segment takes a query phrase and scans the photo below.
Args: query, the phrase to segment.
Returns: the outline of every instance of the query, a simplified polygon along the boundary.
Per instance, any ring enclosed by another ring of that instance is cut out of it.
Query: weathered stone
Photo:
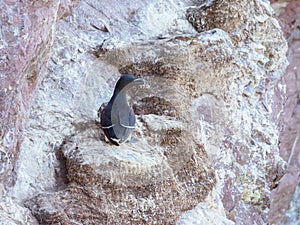
[[[201,32],[217,28],[221,29],[225,31],[230,34],[233,40],[240,41],[248,36],[247,31],[242,29],[246,24],[250,22],[248,15],[249,12],[255,3],[255,1],[234,0],[222,1],[206,1],[209,2],[205,4],[201,3],[198,7],[192,7],[187,10],[187,19],[193,26],[198,32]],[[260,14],[259,16],[264,17],[264,14]]]
[[[0,12],[1,16],[0,65],[0,124],[1,128],[0,135],[0,150],[1,154],[0,161],[0,178],[3,182],[9,180],[11,185],[14,181],[14,177],[12,172],[15,162],[18,158],[25,121],[28,117],[31,100],[39,83],[42,79],[44,75],[45,66],[49,56],[50,47],[54,39],[57,22],[64,16],[68,15],[77,2],[66,0],[61,2],[54,1],[32,2],[27,1],[23,2],[1,1]]]
[[[269,220],[271,224],[299,224],[299,213],[300,205],[298,200],[299,196],[298,189],[300,180],[299,176],[300,172],[300,166],[299,157],[300,153],[299,130],[300,113],[299,106],[299,94],[300,89],[299,76],[300,72],[299,61],[300,54],[299,49],[299,43],[300,31],[299,33],[300,19],[299,15],[300,9],[300,1],[271,1],[277,13],[282,28],[288,41],[289,49],[287,56],[289,63],[287,69],[281,78],[280,83],[285,91],[284,105],[284,109],[280,117],[275,117],[281,121],[282,127],[279,138],[280,148],[280,155],[287,163],[287,168],[283,177],[279,180],[278,185],[272,192],[270,204]],[[279,106],[280,105],[283,97],[277,93],[275,100]]]
[[[110,151],[125,151],[118,154],[112,152],[110,158],[103,152],[105,148],[100,148],[95,151],[86,152],[78,146],[78,152],[83,158],[82,162],[77,155],[78,162],[70,162],[68,167],[72,172],[69,171],[71,183],[66,190],[49,194],[42,194],[29,201],[26,204],[33,212],[42,224],[51,224],[55,221],[65,224],[71,224],[75,223],[86,224],[113,224],[119,221],[123,224],[172,224],[181,213],[195,206],[205,198],[215,182],[213,171],[207,166],[204,168],[203,156],[201,152],[195,152],[196,155],[184,164],[182,168],[174,174],[169,168],[169,173],[164,172],[163,166],[154,164],[153,168],[149,167],[150,163],[155,163],[154,160],[158,160],[156,156],[151,156],[152,160],[146,155],[144,161],[140,160],[142,156],[138,156],[139,150],[133,145],[126,143],[122,149],[105,147]],[[107,165],[99,165],[100,156]]]
[[[0,205],[0,224],[3,225],[36,225],[40,224],[38,222],[33,216],[29,209],[23,207],[15,203],[12,199],[8,198],[1,198]]]
[[[266,224],[271,189],[275,187],[283,173],[283,160],[279,157],[277,121],[273,121],[274,90],[280,88],[277,83],[287,64],[285,54],[287,47],[279,26],[268,3],[262,0],[232,1],[225,0],[219,1],[125,1],[115,0],[108,2],[89,0],[80,3],[73,13],[59,23],[50,59],[47,64],[46,73],[34,100],[26,126],[23,132],[24,138],[19,145],[20,153],[18,163],[15,168],[16,182],[8,194],[17,201],[26,205],[41,224],[175,224],[187,224],[195,220],[200,224],[246,224]],[[110,98],[116,81],[121,73],[131,73],[146,80],[145,88],[131,91],[131,102],[138,115],[137,128],[133,134],[135,141],[116,147],[104,142],[97,116],[97,109]]]
[[[299,185],[298,185],[293,195],[293,198],[289,208],[285,213],[285,215],[281,222],[281,224],[287,225],[298,224],[299,224],[300,218],[300,204],[299,200],[300,190]],[[298,175],[299,177],[299,174]]]

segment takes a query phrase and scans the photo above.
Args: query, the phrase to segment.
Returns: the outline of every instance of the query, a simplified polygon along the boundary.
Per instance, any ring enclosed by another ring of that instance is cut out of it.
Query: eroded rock
[[[0,207],[0,224],[3,225],[19,225],[23,224],[30,225],[39,225],[38,221],[34,217],[29,209],[23,207],[23,206],[16,204],[14,200],[10,198],[1,198]]]
[[[45,65],[48,59],[51,45],[53,44],[56,27],[59,20],[69,14],[71,10],[77,3],[77,1],[70,1],[66,0],[59,3],[55,1],[39,2],[32,3],[28,2],[18,2],[14,4],[10,1],[3,1],[0,8],[1,16],[1,33],[2,31],[0,46],[1,57],[0,62],[0,76],[1,80],[0,85],[0,122],[1,126],[0,139],[0,150],[1,154],[0,161],[0,177],[7,184],[13,184],[15,177],[12,171],[19,154],[23,131],[25,122],[28,117],[31,101],[35,93],[36,88],[44,76],[45,69]]]
[[[300,206],[296,196],[300,194],[297,192],[300,180],[299,176],[300,170],[299,156],[300,152],[299,131],[300,112],[299,103],[299,89],[300,85],[299,80],[299,43],[300,31],[299,33],[300,19],[299,15],[300,9],[300,1],[272,1],[271,3],[277,13],[280,23],[288,42],[289,48],[287,55],[289,61],[289,65],[282,77],[280,83],[285,85],[284,87],[286,91],[284,102],[284,109],[279,119],[281,121],[282,127],[279,138],[280,142],[280,155],[287,163],[287,168],[283,177],[278,181],[278,185],[272,192],[271,199],[271,203],[269,215],[270,223],[275,224],[295,224],[299,223],[299,210]],[[277,94],[275,101],[279,102],[283,96]]]
[[[41,224],[175,224],[184,224],[195,220],[201,224],[211,223],[240,224],[247,220],[251,224],[267,224],[270,192],[283,170],[283,162],[278,153],[278,128],[272,117],[274,88],[286,65],[285,54],[287,47],[277,22],[274,18],[270,6],[264,1],[191,1],[114,1],[108,2],[90,0],[81,2],[74,12],[59,24],[51,58],[47,65],[47,73],[35,98],[24,134],[24,140],[20,145],[20,156],[16,169],[16,182],[9,194],[28,207]],[[146,80],[145,88],[131,91],[131,102],[138,115],[137,128],[133,134],[136,142],[126,143],[120,147],[112,146],[104,142],[97,116],[97,109],[110,98],[115,82],[121,73],[131,73]],[[215,216],[216,220],[212,221],[210,216]]]

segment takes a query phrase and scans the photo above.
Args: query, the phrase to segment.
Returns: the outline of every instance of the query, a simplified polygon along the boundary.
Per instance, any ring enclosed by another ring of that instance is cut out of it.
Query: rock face
[[[270,193],[284,173],[284,162],[279,155],[278,141],[279,131],[276,116],[282,112],[282,102],[274,103],[275,89],[280,97],[284,94],[284,86],[278,83],[287,63],[285,55],[288,47],[268,2],[261,0],[233,1],[192,1],[188,0],[166,1],[122,1],[116,0],[108,2],[89,0],[80,2],[70,15],[60,21],[55,31],[55,35],[50,54],[41,55],[41,65],[46,69],[36,73],[39,86],[22,133],[22,139],[17,137],[11,148],[18,157],[17,164],[8,165],[2,174],[10,175],[14,166],[15,182],[3,195],[25,217],[31,211],[29,224],[219,224],[266,224],[268,220]],[[132,105],[137,115],[137,126],[133,136],[137,141],[123,144],[120,148],[105,143],[97,115],[98,108],[110,98],[116,81],[122,73],[131,73],[146,80],[146,85],[130,93]],[[33,52],[47,50],[52,42]],[[56,6],[63,8],[71,3],[65,2]],[[4,153],[3,159],[17,159]],[[3,216],[1,223],[6,224],[10,220]],[[15,126],[7,120],[8,126],[21,127],[21,122]],[[28,73],[32,74],[36,69],[29,66]],[[3,108],[3,112],[9,114],[11,109]],[[27,59],[32,55],[24,54]],[[46,12],[53,16],[53,11]],[[2,141],[3,147],[8,145]]]
[[[299,130],[300,122],[299,97],[300,85],[299,81],[300,67],[299,68],[300,60],[299,42],[300,34],[299,30],[300,22],[300,1],[272,1],[272,4],[276,11],[280,20],[281,25],[285,35],[287,37],[289,48],[287,55],[289,62],[289,66],[282,77],[280,82],[286,85],[286,94],[285,109],[280,118],[283,124],[279,139],[280,141],[280,155],[287,163],[287,168],[284,176],[280,181],[278,187],[272,191],[271,200],[271,205],[269,214],[270,222],[273,224],[299,224],[300,222],[299,214],[300,206],[299,202],[300,168],[300,151]]]
[[[45,65],[48,59],[50,47],[53,42],[56,29],[56,25],[60,18],[61,18],[70,12],[70,8],[77,3],[66,0],[59,2],[55,1],[39,2],[32,3],[28,2],[16,2],[7,0],[1,1],[0,11],[1,15],[0,68],[0,124],[1,128],[0,135],[0,178],[2,181],[6,180],[11,184],[15,181],[12,172],[15,162],[18,157],[22,140],[22,134],[24,127],[24,121],[28,116],[31,100],[35,92],[36,87],[40,82],[44,76]]]

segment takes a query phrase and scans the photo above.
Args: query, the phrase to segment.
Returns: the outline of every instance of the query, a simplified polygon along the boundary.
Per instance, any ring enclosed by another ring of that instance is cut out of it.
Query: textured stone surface
[[[0,224],[3,225],[37,225],[39,224],[37,220],[33,216],[29,209],[25,208],[20,205],[16,204],[12,199],[8,198],[1,198],[0,205]]]
[[[300,204],[298,200],[299,198],[299,187],[298,189],[300,180],[299,176],[300,172],[300,166],[299,157],[300,153],[299,130],[300,124],[299,97],[300,85],[299,81],[300,67],[300,58],[299,43],[300,34],[299,30],[300,24],[300,1],[272,1],[272,5],[275,9],[279,18],[281,25],[289,44],[289,50],[287,54],[289,62],[289,65],[280,82],[286,86],[286,95],[284,111],[280,118],[282,124],[282,130],[280,133],[280,155],[287,163],[287,169],[284,176],[280,181],[278,186],[272,193],[271,204],[269,216],[271,224],[300,224],[299,215]]]
[[[279,26],[267,1],[254,0],[240,1],[159,1],[112,1],[108,2],[88,0],[80,2],[71,15],[60,21],[57,27],[50,57],[46,66],[45,77],[41,82],[32,106],[19,146],[20,154],[15,168],[16,182],[7,194],[14,202],[29,208],[40,224],[196,224],[263,224],[267,224],[270,193],[283,173],[284,161],[279,157],[277,123],[274,119],[274,113],[280,113],[281,103],[274,107],[274,90],[279,90],[279,96],[285,91],[278,81],[286,66],[285,54],[287,47]],[[121,73],[131,73],[146,80],[145,86],[132,92],[132,104],[137,114],[137,128],[133,134],[137,141],[116,147],[104,143],[97,115],[98,108],[110,98],[115,82]]]
[[[19,155],[19,151],[22,140],[22,134],[24,126],[24,121],[28,116],[31,100],[34,94],[37,85],[43,77],[44,73],[45,65],[48,59],[50,47],[53,42],[57,23],[59,19],[70,13],[70,9],[77,3],[67,0],[63,1],[25,2],[20,1],[16,2],[5,0],[0,5],[1,22],[0,59],[0,124],[1,128],[0,135],[0,179],[3,180],[10,178],[10,182],[13,183],[13,177],[11,172]]]
[[[281,224],[291,225],[294,224],[300,224],[300,201],[299,203],[300,188],[299,183],[293,195],[293,197],[292,201],[290,205],[290,207],[286,212],[285,210],[284,216],[281,222]]]

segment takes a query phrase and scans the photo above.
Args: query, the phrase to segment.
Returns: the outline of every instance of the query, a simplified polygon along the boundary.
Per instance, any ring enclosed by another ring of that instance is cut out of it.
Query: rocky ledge
[[[1,213],[1,224],[216,224],[267,224],[270,205],[270,194],[284,173],[285,163],[278,152],[279,128],[278,118],[283,110],[285,87],[280,79],[287,65],[286,53],[287,43],[268,1],[260,0],[247,0],[195,1],[191,0],[159,1],[125,1],[115,0],[108,2],[89,0],[77,3],[64,1],[47,11],[50,15],[56,15],[52,33],[46,36],[54,43],[40,45],[35,51],[45,69],[36,71],[36,66],[17,72],[18,77],[29,77],[33,74],[38,78],[31,95],[26,98],[26,111],[19,108],[2,108],[1,125],[6,128],[1,132],[1,163],[3,182]],[[132,105],[137,115],[137,126],[133,134],[135,140],[119,147],[110,145],[104,141],[97,114],[98,108],[109,100],[118,77],[126,72],[142,78],[147,82],[143,88],[134,90],[130,93]],[[31,11],[31,5],[12,5],[7,1],[5,10],[14,19],[23,21],[28,30],[36,30],[35,17],[20,18],[10,11],[15,8]],[[19,82],[15,86],[1,85],[1,93],[19,93],[27,88]],[[20,119],[18,124],[11,124],[8,119]],[[7,104],[10,100],[5,94],[1,100]],[[36,13],[37,19],[46,15]],[[25,54],[29,61],[35,57]]]

